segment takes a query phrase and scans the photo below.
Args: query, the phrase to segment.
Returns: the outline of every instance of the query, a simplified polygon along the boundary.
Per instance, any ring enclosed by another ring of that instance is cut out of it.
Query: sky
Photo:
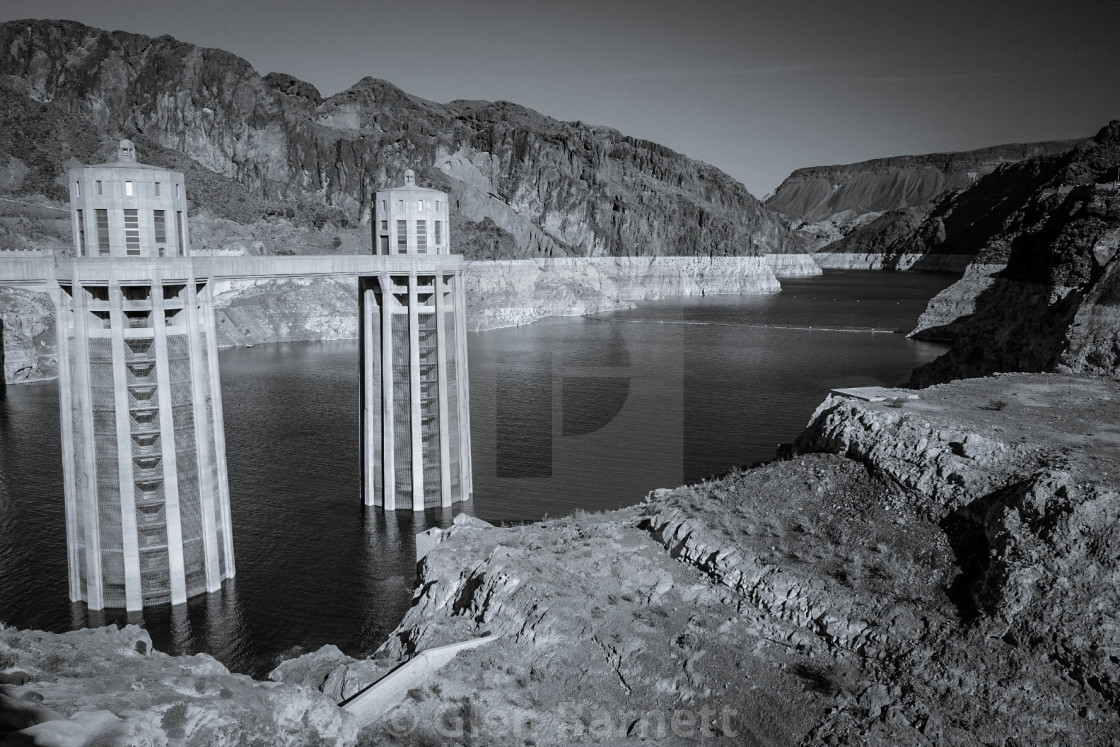
[[[387,80],[414,95],[441,102],[457,99],[509,100],[557,118],[610,126],[715,165],[762,198],[794,169],[896,155],[972,149],[997,144],[1090,136],[1120,113],[1120,3],[1115,0],[1014,1],[810,0],[719,2],[704,0],[625,2],[575,0],[542,3],[531,0],[364,0],[177,0],[0,0],[0,21],[28,18],[67,18],[101,28],[156,36],[168,34],[188,43],[228,50],[248,60],[260,73],[283,72],[309,82],[329,97],[368,75]]]

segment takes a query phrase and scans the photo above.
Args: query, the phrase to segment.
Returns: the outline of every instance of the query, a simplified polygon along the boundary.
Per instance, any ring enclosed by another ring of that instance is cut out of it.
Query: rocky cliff
[[[1120,321],[1114,311],[1117,302],[1115,257],[1120,246],[1120,192],[1114,182],[1120,163],[1120,123],[1112,122],[1093,137],[1060,159],[1045,158],[1005,168],[1027,173],[1029,181],[1015,180],[1019,187],[968,223],[967,233],[977,252],[974,269],[932,301],[912,336],[954,342],[948,354],[914,372],[912,382],[921,385],[1001,371],[1071,370],[1115,376],[1120,369]],[[952,201],[957,207],[984,203],[988,190],[980,183],[972,189],[984,192],[977,196],[962,193]],[[957,211],[946,205],[947,220]],[[988,179],[1006,178],[996,171]]]
[[[2,334],[4,379],[8,383],[24,383],[52,379],[57,376],[56,340],[54,306],[48,295],[15,288],[0,289],[0,318],[4,319],[0,330]]]
[[[1001,165],[1045,155],[1065,153],[1079,141],[1056,141],[1036,143],[1003,145],[971,151],[885,158],[844,165],[805,168],[794,171],[765,202],[766,206],[789,218],[798,229],[819,247],[838,240],[883,216],[876,226],[862,232],[858,244],[837,251],[862,253],[882,250],[876,247],[884,241],[883,232],[898,232],[921,218],[922,209],[942,195],[968,187]]]
[[[724,173],[653,143],[580,122],[561,122],[508,102],[454,101],[443,105],[410,95],[386,82],[369,77],[326,99],[310,85],[283,74],[260,75],[244,60],[222,50],[198,48],[166,36],[155,38],[101,30],[66,21],[17,21],[0,24],[0,70],[7,131],[0,138],[0,162],[20,178],[8,190],[65,200],[60,178],[70,160],[97,162],[114,138],[132,136],[147,162],[185,169],[192,207],[245,225],[274,219],[341,230],[368,223],[373,191],[396,182],[409,167],[425,182],[452,194],[453,226],[468,255],[540,256],[733,255],[790,251],[801,245],[781,220]]]
[[[461,517],[423,562],[415,603],[378,655],[358,661],[328,649],[285,663],[271,675],[279,682],[313,684],[337,700],[351,695],[418,651],[491,633],[497,641],[459,657],[363,731],[364,738],[439,741],[443,729],[467,728],[472,739],[491,744],[613,743],[643,736],[658,743],[769,744],[1103,744],[1120,726],[1116,631],[1118,507],[1116,448],[1087,437],[1120,418],[1120,391],[1114,383],[1075,377],[1018,375],[957,383],[874,403],[832,396],[817,408],[791,459],[675,490],[658,490],[633,509],[500,529]]]

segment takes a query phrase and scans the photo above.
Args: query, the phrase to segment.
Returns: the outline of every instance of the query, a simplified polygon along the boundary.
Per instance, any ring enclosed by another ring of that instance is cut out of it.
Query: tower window
[[[406,253],[407,251],[408,240],[407,235],[407,220],[397,220],[397,247],[398,253]]]
[[[81,195],[81,185],[80,181],[75,181],[76,196],[80,197]]]
[[[417,252],[427,252],[427,243],[426,220],[417,220],[416,225],[416,232]]]
[[[131,256],[140,256],[140,244],[138,214],[137,209],[124,209],[124,223],[125,231],[126,253]]]
[[[96,183],[97,187],[97,192],[98,196],[103,195],[103,186],[102,181],[98,180],[97,181]]]
[[[110,255],[110,244],[108,218],[106,209],[96,209],[96,225],[99,255]]]
[[[85,254],[85,233],[83,211],[78,208],[77,213],[79,236],[78,256],[81,256]]]
[[[179,242],[179,249],[178,253],[181,257],[185,255],[186,245],[185,230],[182,211],[177,211],[176,214],[177,234]],[[176,185],[176,189],[178,189],[178,185]]]
[[[164,210],[153,210],[153,219],[155,239],[156,244],[166,244],[166,219]]]
[[[434,243],[437,247],[442,245],[442,221],[436,219],[434,229]]]
[[[159,197],[160,195],[160,182],[155,182],[154,185],[154,196]]]
[[[404,200],[399,200],[398,202],[399,210],[403,212],[404,208]]]
[[[380,226],[381,230],[387,230],[388,224],[388,223],[387,219],[382,219],[380,223]]]
[[[125,196],[133,196],[134,192],[133,191],[133,181],[125,181]]]
[[[423,212],[424,208],[424,202],[422,199],[418,201],[418,210]]]
[[[178,198],[180,197],[180,184],[176,182],[175,187],[175,197]]]

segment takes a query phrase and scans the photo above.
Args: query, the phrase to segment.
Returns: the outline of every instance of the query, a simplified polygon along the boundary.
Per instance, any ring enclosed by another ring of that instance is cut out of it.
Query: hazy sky
[[[223,48],[247,59],[261,73],[282,71],[316,85],[324,95],[335,94],[367,75],[385,79],[414,94],[441,102],[458,98],[514,101],[556,118],[608,125],[714,164],[740,180],[758,197],[770,192],[793,168],[893,155],[974,148],[992,144],[1088,136],[1120,113],[1120,2],[943,0],[921,4],[907,0],[746,2],[569,0],[565,2],[436,0],[387,2],[331,0],[180,0],[1,0],[0,19],[67,18],[103,28],[155,35],[169,34],[189,43]]]

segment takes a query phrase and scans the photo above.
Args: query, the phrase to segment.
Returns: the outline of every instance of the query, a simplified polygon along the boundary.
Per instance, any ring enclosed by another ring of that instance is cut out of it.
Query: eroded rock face
[[[1031,179],[970,228],[980,246],[975,268],[935,300],[913,334],[921,338],[954,340],[952,350],[914,372],[911,382],[920,386],[994,372],[1067,370],[1116,376],[1120,330],[1116,313],[1116,247],[1120,242],[1120,192],[1111,184],[1120,161],[1120,121],[1112,123],[1061,159],[1043,159],[1014,166],[1031,172]],[[992,265],[1005,264],[1003,270],[992,272]]]
[[[57,354],[54,306],[48,295],[17,288],[0,288],[0,316],[3,320],[3,364],[5,381],[9,383],[22,383],[54,379],[57,375]]]
[[[1116,574],[1120,493],[1117,489],[1117,442],[1111,422],[1120,414],[1120,387],[1100,379],[1020,374],[964,381],[923,390],[921,400],[892,407],[830,397],[817,411],[796,445],[802,451],[826,450],[857,459],[904,487],[908,501],[946,529],[962,570],[956,584],[956,602],[976,633],[1046,657],[1086,689],[1100,695],[1114,712],[1120,700],[1120,666],[1111,653],[1120,642],[1115,604],[1120,598]]]
[[[358,339],[358,325],[357,281],[353,279],[320,278],[227,282],[219,285],[215,298],[215,319],[219,346],[237,346],[284,342],[342,340]]]
[[[8,696],[49,710],[66,719],[53,728],[49,723],[33,730],[38,734],[58,727],[81,736],[74,744],[195,744],[218,745],[270,744],[300,746],[311,744],[347,745],[355,743],[357,730],[349,715],[316,690],[302,686],[257,682],[244,675],[234,675],[210,656],[171,657],[152,650],[150,637],[139,627],[87,629],[61,634],[17,630],[0,625],[0,678],[9,683]]]
[[[101,30],[66,21],[19,21],[0,24],[0,74],[6,77],[14,130],[47,129],[52,136],[13,141],[11,155],[45,173],[24,176],[21,183],[44,186],[66,199],[54,182],[68,157],[84,158],[98,147],[83,130],[106,142],[119,135],[133,135],[147,162],[159,165],[188,156],[198,169],[187,173],[188,196],[195,205],[244,224],[303,202],[331,208],[322,219],[368,225],[373,192],[398,180],[406,168],[415,169],[422,182],[450,192],[453,219],[479,224],[489,220],[515,240],[517,256],[746,255],[795,250],[802,245],[780,218],[763,207],[743,186],[716,169],[660,146],[607,128],[554,120],[509,102],[431,102],[410,95],[384,81],[368,78],[326,100],[311,86],[281,73],[260,77],[246,61],[221,50],[199,48],[165,36],[155,38]]]
[[[553,260],[525,260],[470,263],[464,277],[469,329],[476,330],[522,325],[550,316],[569,316],[603,312],[630,307],[634,301],[659,299],[675,296],[776,293],[781,289],[768,260],[760,257],[675,257],[641,258],[636,257]],[[785,267],[791,271],[809,271],[801,261]]]
[[[961,279],[937,294],[927,305],[909,336],[919,339],[941,342],[952,342],[955,338],[957,321],[969,318],[976,311],[976,300],[993,286],[999,273],[1007,266],[1003,263],[983,263],[976,261],[969,261],[963,272]]]
[[[826,251],[813,254],[814,261],[823,269],[864,270],[909,270],[961,274],[970,266],[971,257],[963,255],[925,254],[887,254],[876,252],[859,253]]]

